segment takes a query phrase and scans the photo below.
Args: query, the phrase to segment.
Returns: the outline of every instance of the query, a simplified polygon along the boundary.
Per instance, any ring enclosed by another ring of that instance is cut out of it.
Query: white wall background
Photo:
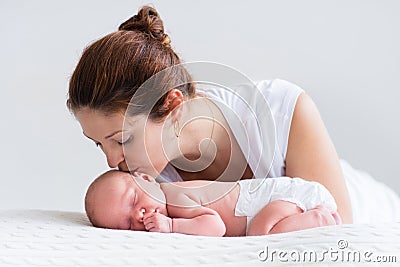
[[[83,211],[83,197],[87,187],[93,178],[108,168],[105,159],[92,142],[84,138],[78,123],[67,110],[65,104],[69,78],[85,45],[116,29],[120,23],[136,12],[140,6],[151,3],[158,9],[172,40],[172,44],[185,61],[206,60],[227,64],[243,72],[253,79],[283,78],[302,86],[312,97],[318,106],[340,156],[346,159],[356,167],[367,171],[400,192],[400,140],[399,114],[400,78],[400,1],[358,0],[323,1],[316,0],[232,1],[178,1],[101,1],[1,0],[0,5],[0,70],[1,100],[0,163],[2,173],[0,177],[0,208],[32,208]]]

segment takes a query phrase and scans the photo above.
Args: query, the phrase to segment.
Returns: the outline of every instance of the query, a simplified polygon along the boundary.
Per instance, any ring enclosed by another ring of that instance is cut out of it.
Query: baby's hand
[[[158,232],[171,233],[172,231],[172,219],[160,213],[159,213],[157,209],[155,212],[150,213],[146,213],[143,218],[143,222],[146,230],[150,232]]]

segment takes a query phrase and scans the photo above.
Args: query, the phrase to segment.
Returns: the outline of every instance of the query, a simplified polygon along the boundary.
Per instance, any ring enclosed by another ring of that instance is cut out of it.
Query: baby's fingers
[[[157,214],[154,212],[147,212],[149,213],[145,213],[143,217],[144,222],[145,220],[153,217]]]
[[[149,222],[144,224],[146,230],[151,232],[153,230],[154,232],[155,224],[154,222]]]

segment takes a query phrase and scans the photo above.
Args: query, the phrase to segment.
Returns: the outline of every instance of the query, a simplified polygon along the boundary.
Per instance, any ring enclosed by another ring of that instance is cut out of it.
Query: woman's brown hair
[[[96,41],[85,49],[70,79],[67,107],[73,112],[85,107],[103,112],[107,114],[126,110],[133,96],[141,85],[151,77],[163,70],[181,64],[181,60],[171,47],[169,37],[164,31],[163,23],[155,8],[145,6],[140,9],[138,13],[120,25],[118,31],[111,33]],[[167,95],[163,93],[162,97],[155,102],[148,110],[140,110],[139,113],[149,112],[152,119],[160,119],[167,115],[170,110],[164,103]],[[190,98],[195,94],[194,85],[190,82],[175,88],[182,91],[183,95]],[[151,102],[155,93],[149,90],[140,93],[140,102]],[[181,73],[186,81],[191,80],[190,75],[184,68],[179,68]],[[168,77],[170,81],[174,77]]]

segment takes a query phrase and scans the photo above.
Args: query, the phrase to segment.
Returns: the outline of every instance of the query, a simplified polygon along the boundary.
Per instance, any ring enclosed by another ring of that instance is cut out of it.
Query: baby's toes
[[[342,224],[342,221],[340,215],[339,216],[338,212],[334,212],[336,213],[332,213],[332,217],[334,218],[337,225]]]

